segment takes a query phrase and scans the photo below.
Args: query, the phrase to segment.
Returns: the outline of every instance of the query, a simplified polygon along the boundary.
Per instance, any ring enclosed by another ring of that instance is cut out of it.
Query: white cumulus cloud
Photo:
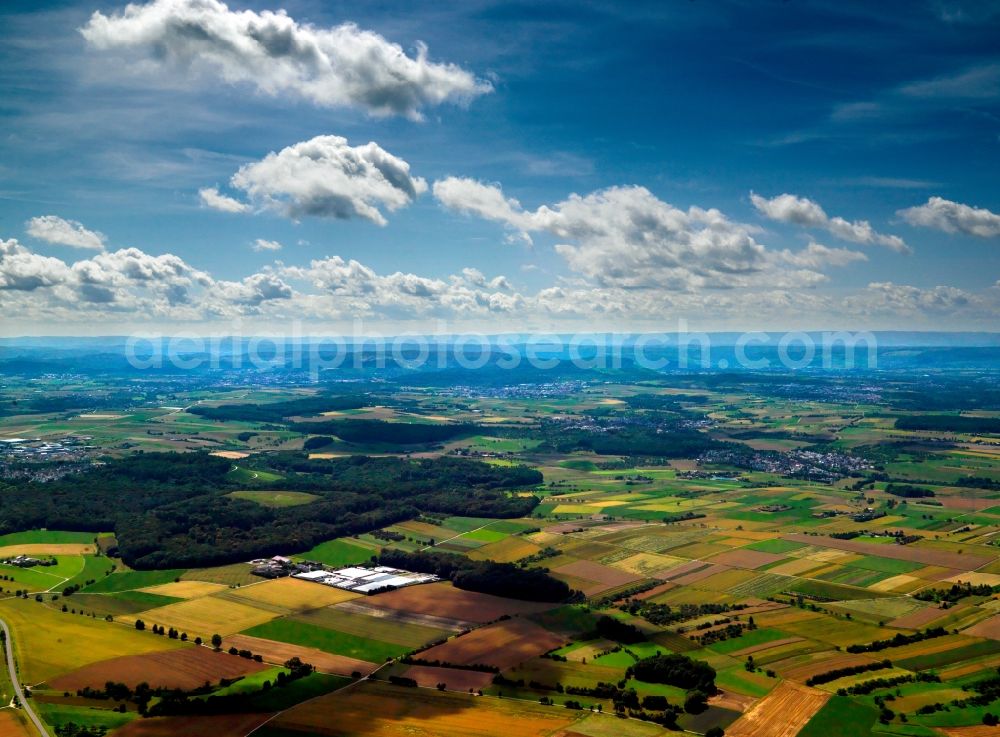
[[[277,251],[281,250],[283,246],[279,241],[263,239],[257,238],[253,244],[252,249],[257,252],[268,251]]]
[[[526,211],[516,199],[505,196],[499,186],[451,176],[434,183],[434,196],[449,209],[502,223],[515,233],[546,232],[561,241],[554,248],[573,271],[600,286],[629,289],[666,289],[690,291],[700,288],[735,288],[760,283],[812,286],[827,278],[814,269],[823,265],[837,265],[860,257],[817,245],[803,255],[773,253],[755,239],[755,227],[729,220],[720,210],[695,207],[683,210],[657,198],[643,186],[613,187]]]
[[[465,269],[461,275],[438,278],[403,272],[381,274],[354,259],[346,260],[337,255],[313,261],[307,267],[284,267],[279,273],[283,278],[304,281],[326,297],[328,301],[312,301],[322,310],[344,316],[376,315],[393,318],[423,316],[487,315],[493,313],[507,313],[524,306],[525,299],[512,291],[509,283],[503,275],[489,279],[476,269]]]
[[[950,233],[960,233],[985,238],[1000,237],[1000,215],[984,208],[977,208],[935,196],[928,199],[926,204],[897,211],[897,214],[911,225],[930,228]]]
[[[242,166],[232,177],[230,186],[245,193],[254,204],[296,219],[306,216],[346,219],[359,217],[383,226],[387,223],[382,210],[391,212],[406,206],[428,188],[423,178],[411,176],[409,163],[386,151],[374,142],[352,147],[344,137],[325,135],[301,142],[269,154],[263,160]],[[243,212],[248,206],[213,190],[202,190],[203,201],[219,201],[228,208],[238,204]]]
[[[0,240],[0,290],[30,292],[43,287],[50,287],[64,282],[70,277],[70,271],[64,262],[59,259],[36,254],[20,244],[16,239]]]
[[[221,194],[217,188],[212,187],[199,189],[199,196],[203,205],[210,208],[224,212],[237,213],[247,212],[250,207],[246,204],[228,196]]]
[[[908,253],[912,251],[899,236],[879,233],[865,220],[849,221],[841,217],[830,217],[818,203],[812,200],[787,193],[771,198],[767,198],[751,192],[751,202],[758,211],[768,219],[807,227],[822,228],[839,238],[847,241],[867,245],[881,245],[900,253]]]
[[[26,231],[32,237],[51,243],[85,249],[104,250],[105,236],[98,232],[87,229],[83,224],[77,221],[64,219],[54,215],[46,215],[32,218],[25,223]]]
[[[247,85],[264,94],[300,98],[322,107],[354,106],[380,116],[396,114],[419,120],[423,108],[451,101],[462,103],[492,90],[491,84],[454,64],[429,61],[426,45],[417,42],[415,55],[408,55],[401,46],[349,22],[326,29],[294,20],[284,10],[272,11],[233,10],[218,0],[157,0],[144,4],[129,4],[122,11],[106,15],[97,10],[80,31],[89,45],[98,50],[132,50],[154,63],[174,69],[219,77],[227,83]]]

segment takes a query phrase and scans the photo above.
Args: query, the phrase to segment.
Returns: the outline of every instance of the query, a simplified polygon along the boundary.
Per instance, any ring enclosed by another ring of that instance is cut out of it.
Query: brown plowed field
[[[580,560],[559,567],[553,570],[553,573],[559,574],[594,582],[594,586],[586,587],[593,590],[584,590],[588,595],[609,589],[630,584],[641,579],[643,577],[589,560]]]
[[[735,549],[713,556],[709,561],[714,564],[719,564],[742,568],[753,569],[785,559],[785,555],[742,549]]]
[[[11,709],[3,709],[0,713],[0,737],[33,737],[36,733],[33,727],[29,727],[25,724],[24,719],[20,713]]]
[[[494,737],[498,734],[508,737],[546,737],[557,734],[579,718],[579,712],[563,709],[553,709],[533,703],[506,699],[487,699],[464,694],[424,689],[408,689],[402,698],[399,688],[380,683],[368,682],[346,691],[313,699],[283,713],[270,723],[275,729],[307,735],[338,737],[345,735],[364,735],[368,737]],[[214,737],[222,737],[214,733],[204,732]]]
[[[874,659],[861,655],[843,654],[827,651],[818,653],[813,653],[808,661],[792,664],[783,665],[781,661],[771,664],[772,668],[778,672],[782,677],[792,679],[796,681],[804,681],[815,675],[839,669],[872,663]]]
[[[266,714],[243,714],[193,717],[181,717],[137,719],[113,732],[111,737],[202,737],[210,735],[212,737],[243,737],[268,720],[272,715]]]
[[[962,604],[950,610],[942,610],[937,606],[931,605],[894,620],[889,623],[889,627],[894,627],[910,629],[919,629],[924,627],[934,620],[954,613],[962,608]]]
[[[830,694],[786,681],[777,686],[770,694],[756,704],[726,730],[728,737],[794,737],[830,698]]]
[[[633,597],[634,598],[640,600],[649,599],[676,588],[677,584],[671,582],[667,582],[645,592],[640,593]],[[658,578],[655,574],[651,577]]]
[[[335,605],[333,609],[379,619],[385,621],[398,622],[402,624],[414,624],[443,630],[456,632],[467,629],[472,629],[479,623],[430,615],[371,606],[366,599],[359,599]]]
[[[997,640],[1000,639],[1000,613],[969,628],[964,630],[963,634]]]
[[[706,567],[698,569],[684,575],[671,578],[676,583],[682,585],[689,585],[705,579],[717,574],[732,570],[728,566],[716,564],[710,564]]]
[[[142,655],[124,656],[91,664],[51,680],[49,685],[56,690],[74,692],[87,686],[101,688],[108,681],[123,683],[133,688],[144,681],[155,687],[175,688],[189,690],[202,686],[207,682],[215,683],[224,678],[232,678],[258,672],[269,666],[226,653],[217,653],[207,647],[192,646],[186,648]]]
[[[364,600],[369,606],[461,620],[478,623],[494,621],[504,614],[512,615],[532,613],[554,608],[557,604],[514,600],[455,588],[449,583],[442,582],[407,587],[369,597]]]
[[[706,568],[710,565],[702,561],[692,560],[673,567],[665,571],[658,573],[654,578],[675,581],[681,577],[693,572]]]
[[[294,645],[246,635],[233,635],[224,639],[223,649],[234,646],[240,649],[247,649],[256,654],[261,654],[265,661],[276,664],[282,664],[293,657],[299,657],[302,661],[314,665],[319,672],[341,675],[349,675],[356,671],[366,675],[377,668],[377,664],[344,656],[327,653],[318,649]]]
[[[513,619],[484,627],[422,652],[419,657],[431,661],[438,660],[462,665],[485,664],[495,665],[504,670],[565,644],[565,639],[528,620],[522,619]]]
[[[493,674],[460,669],[423,666],[411,666],[402,674],[406,677],[413,678],[422,687],[435,687],[440,683],[445,683],[448,690],[461,691],[484,689],[492,683]]]

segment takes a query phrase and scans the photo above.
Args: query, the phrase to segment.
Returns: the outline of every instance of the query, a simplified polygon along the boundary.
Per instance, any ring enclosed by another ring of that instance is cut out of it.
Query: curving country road
[[[0,618],[0,626],[5,637],[6,662],[12,684],[16,695],[24,711],[42,737],[48,737],[49,734],[42,722],[32,708],[30,699],[26,699],[17,673],[14,655],[13,643],[10,631],[5,621]]]

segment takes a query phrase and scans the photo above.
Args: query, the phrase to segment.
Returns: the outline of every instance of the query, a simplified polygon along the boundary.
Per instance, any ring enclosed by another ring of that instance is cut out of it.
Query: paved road
[[[6,639],[6,655],[7,667],[14,690],[24,711],[42,737],[48,737],[49,734],[42,722],[32,708],[30,699],[26,699],[20,682],[17,673],[14,656],[14,649],[11,634],[6,622],[0,619],[0,624]]]

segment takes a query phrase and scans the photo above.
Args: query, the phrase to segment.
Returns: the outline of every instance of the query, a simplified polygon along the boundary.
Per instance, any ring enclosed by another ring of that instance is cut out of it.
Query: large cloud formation
[[[47,215],[32,218],[25,223],[26,231],[32,237],[51,243],[85,249],[104,250],[105,238],[103,234],[88,229],[79,222],[65,219],[54,215]]]
[[[813,244],[803,252],[772,252],[755,239],[754,227],[732,221],[717,209],[690,208],[685,211],[658,199],[648,190],[640,186],[613,187],[540,207],[533,211],[524,209],[516,199],[505,196],[499,186],[462,178],[450,177],[434,183],[434,196],[449,209],[503,223],[515,233],[547,232],[561,241],[554,248],[573,271],[602,287],[691,291],[701,288],[730,288],[771,285],[809,287],[825,280],[820,267],[844,265],[864,257],[853,252]]]
[[[50,287],[61,283],[66,280],[69,270],[65,263],[59,259],[36,254],[20,244],[15,238],[8,240],[0,240],[0,290],[31,292],[43,287]]]
[[[356,106],[376,115],[400,115],[419,120],[422,108],[449,101],[462,102],[491,91],[491,85],[456,65],[430,62],[426,46],[418,42],[415,56],[409,56],[399,45],[350,23],[324,29],[294,20],[283,11],[235,11],[217,0],[156,0],[147,4],[130,4],[117,14],[94,13],[80,32],[92,47],[99,50],[137,50],[145,53],[152,62],[186,70],[218,74],[225,82],[249,84],[267,95],[287,94],[323,107]]]
[[[446,320],[449,327],[473,325],[490,332],[524,331],[540,325],[571,329],[625,329],[646,323],[662,330],[672,318],[687,317],[746,328],[749,315],[761,324],[808,328],[834,321],[845,327],[898,326],[902,318],[910,325],[934,327],[943,324],[992,325],[1000,299],[1000,288],[976,294],[946,286],[927,288],[878,281],[850,294],[830,295],[813,290],[774,286],[772,273],[755,288],[714,291],[648,289],[564,279],[530,294],[517,291],[504,276],[488,277],[473,267],[442,278],[405,272],[381,273],[359,261],[335,256],[313,260],[302,267],[278,263],[234,281],[217,279],[173,254],[152,255],[133,247],[70,263],[36,254],[14,240],[0,241],[0,309],[9,320],[65,325],[137,320],[145,324],[203,327],[215,321],[251,318],[284,325],[287,332],[293,320],[340,322],[368,318],[412,325],[413,321]],[[795,269],[859,260],[865,256],[813,244],[801,251],[769,253],[767,258]]]
[[[989,238],[1000,236],[1000,215],[984,208],[977,208],[935,196],[929,198],[926,204],[901,210],[896,213],[911,225],[930,228],[950,233],[961,233],[978,237]]]
[[[245,193],[256,206],[275,211],[294,219],[306,216],[346,219],[359,217],[383,226],[387,222],[380,208],[392,212],[407,205],[428,188],[423,178],[412,176],[408,162],[389,153],[373,142],[352,148],[344,137],[325,135],[301,142],[269,154],[261,161],[244,165],[231,178],[232,187]],[[199,192],[204,205],[227,212],[248,211],[249,206],[210,188]]]
[[[353,259],[347,261],[337,255],[323,259],[314,260],[306,267],[285,267],[279,271],[283,277],[306,282],[330,299],[329,306],[344,315],[360,316],[373,315],[396,318],[424,317],[428,316],[447,317],[507,313],[525,306],[525,298],[513,292],[506,278],[501,276],[489,280],[478,270],[466,269],[460,274],[441,279],[400,272],[384,275]]]
[[[812,200],[785,193],[772,198],[766,198],[751,192],[751,202],[758,211],[768,219],[808,227],[821,228],[843,240],[865,245],[882,245],[902,254],[912,251],[901,238],[895,235],[882,234],[874,230],[868,221],[849,221],[841,217],[830,217],[819,204]]]
[[[252,275],[239,282],[219,281],[173,254],[151,255],[135,247],[106,252],[69,264],[60,259],[38,255],[13,239],[0,242],[0,303],[8,314],[45,314],[67,322],[128,313],[139,319],[162,318],[177,320],[197,320],[212,317],[252,314],[265,301],[291,299],[293,290],[274,273],[265,272]]]

